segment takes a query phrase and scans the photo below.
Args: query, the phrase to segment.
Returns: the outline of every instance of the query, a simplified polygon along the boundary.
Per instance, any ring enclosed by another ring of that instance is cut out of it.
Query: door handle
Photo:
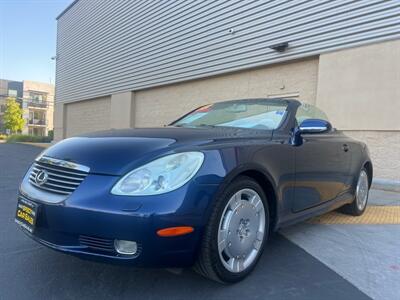
[[[347,144],[343,144],[342,147],[342,148],[344,152],[348,152],[349,150],[349,146]]]

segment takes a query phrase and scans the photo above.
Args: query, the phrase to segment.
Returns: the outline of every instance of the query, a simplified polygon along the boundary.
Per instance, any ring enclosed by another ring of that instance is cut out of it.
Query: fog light
[[[137,251],[137,243],[133,241],[121,240],[115,240],[114,242],[114,246],[116,250],[119,254],[130,255],[134,255]]]

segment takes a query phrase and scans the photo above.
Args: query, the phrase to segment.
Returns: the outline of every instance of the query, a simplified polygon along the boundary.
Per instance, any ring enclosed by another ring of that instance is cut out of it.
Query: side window
[[[311,119],[320,119],[324,120],[329,121],[327,115],[322,111],[316,107],[312,105],[306,103],[302,103],[298,108],[296,114],[296,120],[298,125],[302,123],[304,120]]]
[[[10,97],[17,98],[18,91],[17,90],[9,89],[8,92],[8,96]]]

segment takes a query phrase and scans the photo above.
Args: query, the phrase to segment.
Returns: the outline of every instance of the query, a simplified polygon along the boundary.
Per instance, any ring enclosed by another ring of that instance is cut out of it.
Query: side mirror
[[[323,133],[332,130],[332,126],[328,121],[320,119],[305,119],[300,125],[298,129],[299,133],[302,134]]]

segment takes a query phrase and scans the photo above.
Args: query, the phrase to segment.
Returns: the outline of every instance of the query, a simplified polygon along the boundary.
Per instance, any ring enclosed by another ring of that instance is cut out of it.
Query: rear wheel
[[[209,223],[205,231],[199,257],[197,262],[195,268],[201,275],[216,281],[230,283],[236,282],[241,280],[249,274],[254,268],[263,250],[264,243],[268,236],[269,224],[269,216],[268,203],[261,187],[254,181],[247,177],[240,177],[231,184],[222,194],[217,201]]]
[[[366,208],[368,200],[369,188],[369,180],[367,171],[364,167],[360,172],[359,177],[357,183],[355,196],[354,200],[351,204],[345,205],[342,209],[343,212],[354,216],[359,216],[363,214]]]

